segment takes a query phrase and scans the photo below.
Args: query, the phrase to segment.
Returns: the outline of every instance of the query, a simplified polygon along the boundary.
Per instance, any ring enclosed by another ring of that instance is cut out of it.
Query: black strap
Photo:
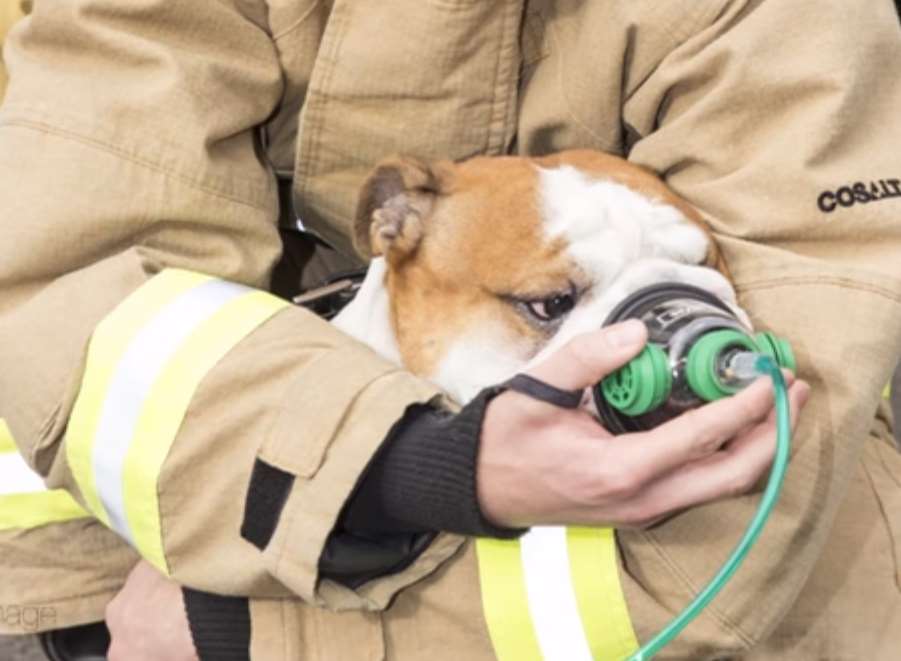
[[[500,387],[509,389],[541,401],[561,408],[574,409],[579,407],[583,398],[583,390],[563,390],[523,373],[516,375],[504,383]]]

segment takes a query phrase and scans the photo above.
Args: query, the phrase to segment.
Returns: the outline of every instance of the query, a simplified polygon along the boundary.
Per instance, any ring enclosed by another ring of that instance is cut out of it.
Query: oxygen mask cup
[[[729,306],[713,294],[696,287],[679,283],[660,283],[636,291],[616,307],[604,322],[604,326],[635,318],[641,320],[648,328],[648,344],[638,356],[593,388],[594,400],[605,427],[614,434],[652,429],[688,410],[739,391],[760,376],[754,365],[759,354],[768,355],[781,367],[795,370],[795,360],[789,343],[768,332],[754,333],[733,312]]]

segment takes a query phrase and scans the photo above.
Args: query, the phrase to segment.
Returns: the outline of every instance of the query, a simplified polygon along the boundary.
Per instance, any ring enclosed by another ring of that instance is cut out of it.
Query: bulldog
[[[459,163],[445,161],[429,163],[402,157],[385,160],[374,169],[362,188],[355,217],[354,240],[359,251],[373,259],[355,299],[333,320],[340,329],[367,344],[384,357],[437,384],[462,404],[484,388],[504,381],[540,360],[577,334],[598,329],[616,304],[638,288],[666,280],[691,284],[717,295],[742,319],[723,259],[699,213],[651,172],[614,156],[587,150],[574,150],[543,157],[479,157]],[[583,400],[590,409],[590,396]]]

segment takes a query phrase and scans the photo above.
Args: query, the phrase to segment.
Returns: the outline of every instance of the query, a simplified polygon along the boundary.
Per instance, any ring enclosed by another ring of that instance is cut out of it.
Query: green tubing
[[[767,485],[756,513],[741,539],[728,559],[716,575],[685,609],[654,637],[626,660],[628,661],[646,661],[651,659],[701,613],[732,577],[758,538],[778,499],[787,467],[790,451],[791,433],[790,416],[787,389],[782,373],[773,359],[765,355],[759,355],[756,365],[758,372],[769,375],[773,382],[777,420],[777,447],[774,462]]]
[[[796,360],[790,344],[787,340],[781,338],[770,332],[760,332],[755,335],[755,339],[762,352],[775,360],[781,367],[796,371]]]

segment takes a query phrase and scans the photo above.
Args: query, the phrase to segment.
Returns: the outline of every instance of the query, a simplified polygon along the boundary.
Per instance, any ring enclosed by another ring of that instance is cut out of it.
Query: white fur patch
[[[493,324],[488,327],[472,329],[457,340],[446,353],[433,374],[429,378],[458,402],[465,403],[469,401],[483,388],[503,382],[521,371],[528,358],[516,350],[515,341],[508,338],[510,333],[499,324]]]
[[[605,286],[630,263],[640,258],[662,257],[685,263],[697,264],[703,261],[707,253],[708,239],[700,229],[688,221],[680,211],[671,206],[649,198],[619,183],[593,178],[570,165],[551,169],[540,168],[540,193],[547,237],[553,239],[563,237],[569,245],[569,252],[577,265],[590,275],[594,286]]]
[[[383,257],[379,257],[372,260],[360,289],[355,297],[332,321],[335,326],[347,334],[368,345],[384,358],[401,365],[401,356],[391,322],[389,296],[385,281],[387,266]]]
[[[572,260],[591,280],[590,287],[555,335],[530,362],[529,366],[540,362],[576,335],[598,329],[618,303],[640,288],[659,282],[677,282],[695,285],[718,296],[729,304],[744,321],[748,318],[735,304],[735,294],[730,284],[718,271],[697,265],[704,261],[709,246],[707,236],[677,209],[669,205],[646,197],[619,183],[593,178],[569,165],[553,169],[540,169],[540,192],[546,232],[549,239],[565,238]]]

